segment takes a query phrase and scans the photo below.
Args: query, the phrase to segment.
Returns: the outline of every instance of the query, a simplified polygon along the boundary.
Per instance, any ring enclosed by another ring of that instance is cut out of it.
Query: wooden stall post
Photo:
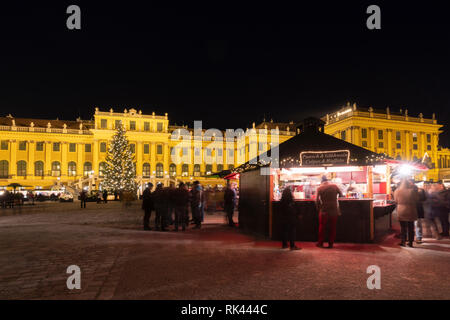
[[[272,239],[272,225],[273,217],[272,219],[273,205],[273,192],[274,178],[273,173],[271,168],[270,172],[269,185],[269,238]]]
[[[373,167],[368,165],[367,170],[367,189],[369,198],[372,199],[373,197]],[[370,201],[370,240],[374,240],[374,218],[373,201]]]
[[[389,201],[391,198],[391,169],[389,165],[390,164],[386,164],[386,193],[388,197],[387,198]]]

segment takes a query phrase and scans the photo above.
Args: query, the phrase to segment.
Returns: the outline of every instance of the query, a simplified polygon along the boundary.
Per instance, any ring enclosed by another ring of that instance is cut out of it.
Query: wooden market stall
[[[301,123],[299,134],[269,151],[269,155],[279,154],[272,160],[271,165],[247,162],[234,171],[239,174],[239,227],[246,231],[276,240],[281,240],[280,208],[279,203],[283,189],[289,186],[293,191],[297,213],[303,218],[298,220],[297,231],[297,241],[316,241],[318,232],[318,215],[315,204],[316,191],[320,184],[323,175],[339,186],[345,197],[338,199],[342,215],[338,218],[336,241],[344,242],[365,243],[374,241],[378,235],[386,232],[391,226],[391,214],[396,206],[389,201],[390,187],[390,168],[384,155],[375,153],[324,133],[324,122],[318,119],[310,118]],[[262,175],[262,167],[267,174]]]

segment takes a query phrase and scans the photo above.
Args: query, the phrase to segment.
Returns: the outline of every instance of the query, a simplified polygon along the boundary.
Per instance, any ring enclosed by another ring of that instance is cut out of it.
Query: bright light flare
[[[401,165],[399,169],[399,174],[402,176],[410,176],[413,172],[413,167],[412,167],[409,165]]]

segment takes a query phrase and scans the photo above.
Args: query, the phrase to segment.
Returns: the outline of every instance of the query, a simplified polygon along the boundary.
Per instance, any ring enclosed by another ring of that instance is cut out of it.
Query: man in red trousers
[[[333,244],[335,239],[336,233],[336,225],[337,219],[340,214],[338,199],[338,196],[342,197],[343,195],[340,189],[334,184],[328,181],[327,177],[323,175],[321,186],[317,189],[316,205],[319,212],[319,231],[317,247],[323,247],[324,238],[324,234],[326,227],[327,223],[329,223],[328,248],[333,248]]]

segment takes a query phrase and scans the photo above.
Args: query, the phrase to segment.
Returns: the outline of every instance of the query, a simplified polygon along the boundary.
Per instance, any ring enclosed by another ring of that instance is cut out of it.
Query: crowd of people
[[[323,248],[324,246],[325,233],[328,225],[328,248],[333,248],[336,235],[336,227],[338,216],[340,215],[340,211],[338,201],[338,197],[342,197],[342,193],[338,186],[330,182],[326,176],[322,176],[322,181],[320,186],[317,190],[316,201],[316,205],[319,215],[319,226],[317,247]],[[294,199],[291,188],[288,187],[283,190],[281,201],[282,225],[282,248],[285,249],[289,247],[292,250],[300,250],[301,248],[296,246],[295,242],[296,236],[296,231],[297,219],[301,218],[295,208]]]
[[[199,181],[194,181],[193,186],[189,189],[187,185],[181,181],[177,187],[166,187],[160,182],[152,192],[153,184],[149,183],[143,193],[142,198],[142,208],[144,211],[144,218],[143,220],[144,230],[152,230],[150,225],[151,215],[154,210],[155,213],[155,222],[154,229],[158,231],[167,231],[170,225],[174,226],[174,231],[179,231],[180,227],[183,232],[188,228],[190,222],[195,225],[193,229],[200,229],[203,221],[206,203],[206,198],[204,190]],[[228,226],[235,226],[233,216],[236,204],[236,197],[235,184],[230,184],[226,189],[224,193],[224,209],[227,214]]]
[[[450,191],[441,182],[431,183],[424,183],[423,188],[417,187],[413,180],[403,179],[393,193],[400,229],[400,246],[406,246],[413,247],[414,240],[418,244],[422,243],[424,225],[429,225],[433,237],[438,240],[449,236]],[[324,248],[325,231],[328,224],[328,248],[333,248],[336,232],[336,225],[340,212],[338,198],[343,196],[338,186],[330,182],[324,175],[321,184],[317,191],[316,204],[319,216],[318,247]],[[301,249],[295,245],[297,219],[301,218],[294,208],[294,198],[289,187],[283,190],[281,201],[282,223],[283,230],[282,248]]]
[[[432,235],[435,239],[439,240],[443,237],[449,237],[449,222],[450,200],[450,190],[446,189],[441,182],[433,183],[424,183],[423,188],[418,188],[412,180],[404,179],[399,186],[394,192],[394,199],[397,205],[397,214],[401,229],[400,237],[401,239],[400,246],[413,246],[413,242],[421,243],[423,235],[423,227],[425,223],[429,225]],[[442,231],[438,232],[440,224]]]

